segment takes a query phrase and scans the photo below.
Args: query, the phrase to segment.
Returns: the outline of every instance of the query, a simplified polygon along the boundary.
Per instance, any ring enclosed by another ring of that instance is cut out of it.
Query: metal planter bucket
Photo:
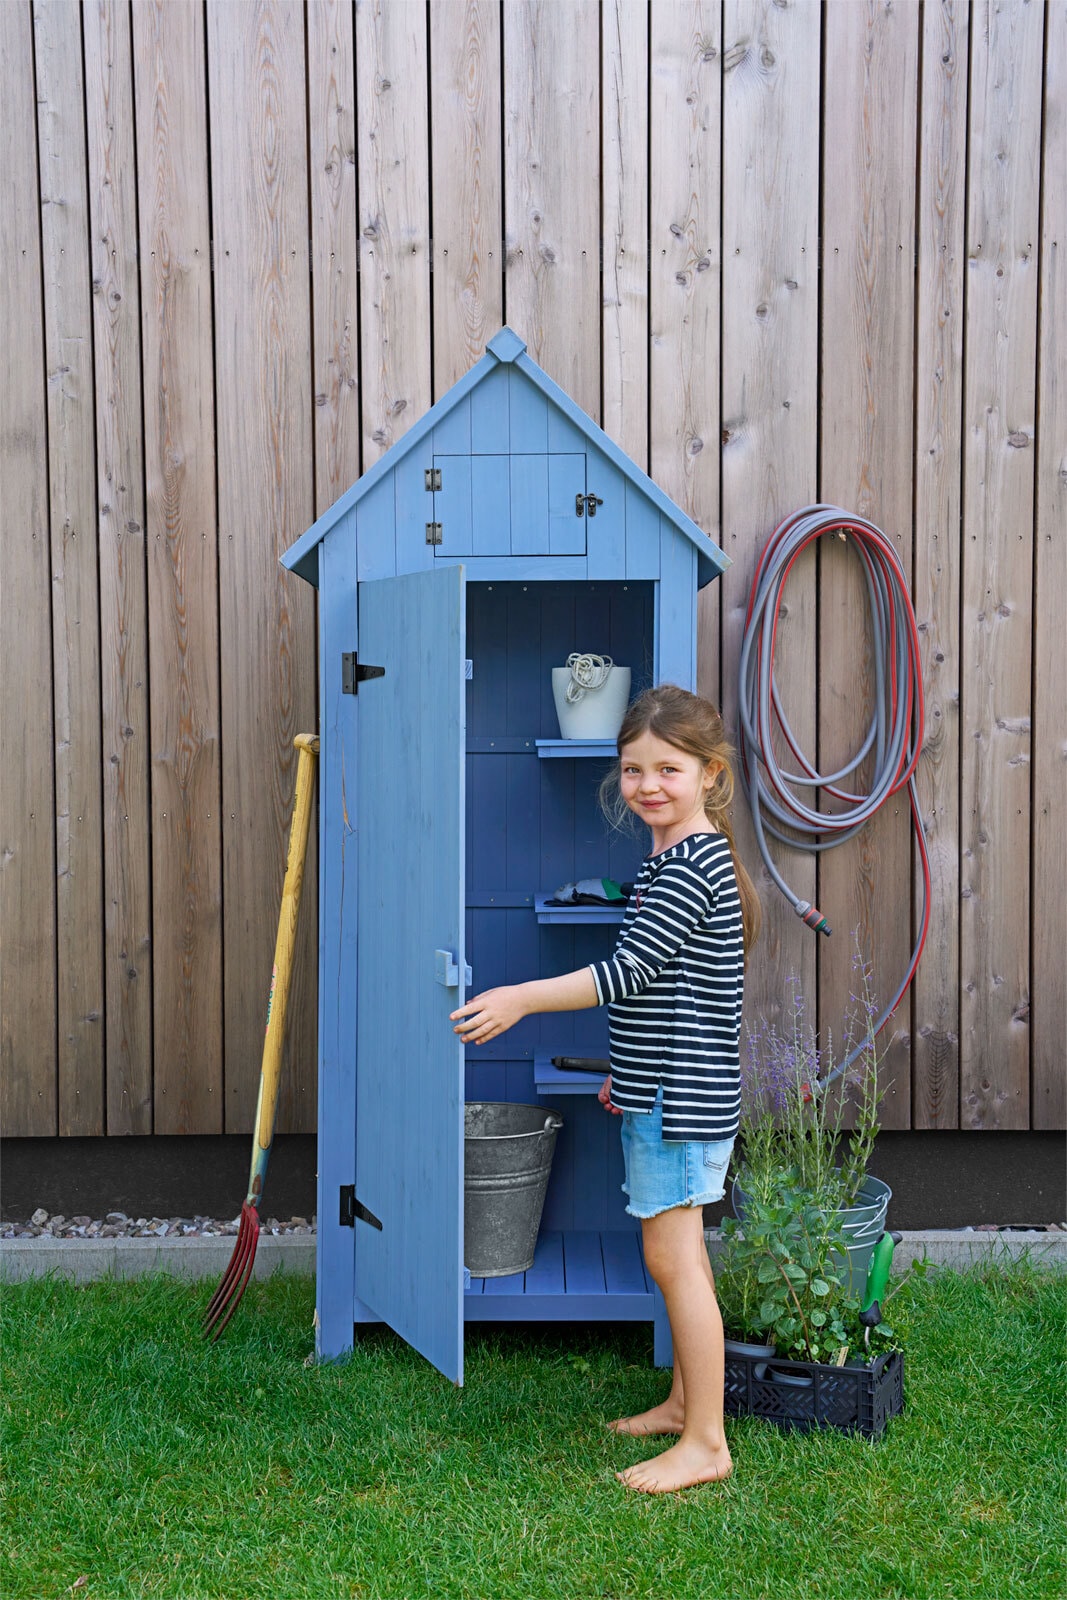
[[[847,1259],[839,1260],[837,1277],[862,1303],[871,1259],[876,1245],[885,1230],[885,1223],[891,1190],[883,1181],[868,1175],[861,1184],[855,1205],[841,1210],[840,1214],[847,1240]],[[732,1188],[732,1204],[735,1215],[743,1222],[745,1197],[735,1178]]]
[[[499,1102],[468,1102],[465,1107],[465,1168],[464,1263],[473,1277],[498,1277],[525,1271],[532,1265],[556,1139],[563,1118],[543,1107]]]

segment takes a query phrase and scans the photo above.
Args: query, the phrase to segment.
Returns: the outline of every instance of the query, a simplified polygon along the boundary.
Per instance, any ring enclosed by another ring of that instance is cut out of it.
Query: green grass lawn
[[[1026,1267],[937,1276],[905,1286],[891,1307],[906,1350],[906,1409],[878,1443],[832,1433],[788,1435],[752,1418],[727,1423],[736,1472],[729,1482],[656,1498],[626,1492],[613,1474],[649,1448],[606,1432],[603,1419],[647,1406],[662,1394],[666,1376],[652,1368],[650,1328],[470,1328],[465,1389],[457,1390],[391,1335],[375,1328],[340,1366],[308,1366],[314,1289],[306,1278],[254,1284],[218,1347],[201,1343],[198,1322],[211,1288],[161,1278],[74,1288],[53,1280],[6,1287],[2,1295],[4,1530],[0,1585],[3,1600],[153,1596],[173,1600],[301,1600],[305,1597],[474,1597],[478,1600],[623,1600],[1046,1600],[1064,1600],[1064,1316],[1067,1281]]]

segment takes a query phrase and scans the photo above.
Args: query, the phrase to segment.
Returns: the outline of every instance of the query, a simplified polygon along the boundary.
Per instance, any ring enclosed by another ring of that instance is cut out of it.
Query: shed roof
[[[521,338],[506,325],[488,343],[486,354],[443,396],[283,554],[281,564],[317,587],[318,579],[317,546],[343,516],[429,434],[455,406],[501,364],[513,363],[591,442],[697,549],[698,587],[721,574],[731,561],[707,534],[531,359]]]

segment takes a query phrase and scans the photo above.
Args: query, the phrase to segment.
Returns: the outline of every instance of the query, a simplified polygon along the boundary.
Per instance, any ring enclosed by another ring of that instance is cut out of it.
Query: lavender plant
[[[781,1352],[814,1361],[824,1359],[860,1338],[859,1302],[849,1278],[846,1236],[841,1213],[856,1202],[878,1129],[882,1093],[869,969],[857,951],[854,960],[855,986],[844,1029],[843,1072],[838,1076],[832,1036],[822,1048],[805,1015],[804,995],[796,978],[790,979],[790,1000],[784,1032],[770,1024],[749,1034],[749,1052],[742,1070],[741,1144],[736,1166],[737,1185],[744,1197],[744,1219],[728,1218],[723,1225],[723,1251],[716,1268],[719,1298],[728,1332],[772,1341]],[[846,1132],[846,1110],[855,1110]]]

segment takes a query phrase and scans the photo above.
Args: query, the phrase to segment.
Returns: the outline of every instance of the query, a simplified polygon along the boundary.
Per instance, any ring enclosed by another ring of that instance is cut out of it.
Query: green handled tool
[[[898,1232],[884,1232],[875,1247],[868,1272],[864,1306],[859,1313],[859,1319],[865,1330],[865,1348],[869,1348],[870,1330],[878,1325],[882,1320],[881,1304],[886,1292],[895,1246],[904,1237]]]

